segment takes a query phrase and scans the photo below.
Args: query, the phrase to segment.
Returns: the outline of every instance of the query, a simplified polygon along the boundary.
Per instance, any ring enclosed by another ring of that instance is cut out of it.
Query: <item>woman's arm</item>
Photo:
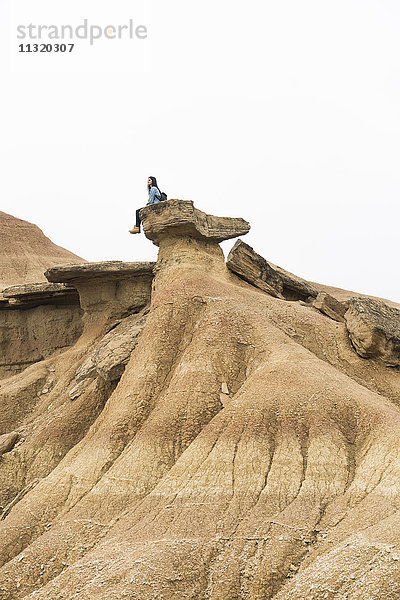
[[[158,202],[161,196],[157,188],[158,187],[152,186],[150,189],[149,195],[149,199],[147,203],[148,205],[151,204]]]

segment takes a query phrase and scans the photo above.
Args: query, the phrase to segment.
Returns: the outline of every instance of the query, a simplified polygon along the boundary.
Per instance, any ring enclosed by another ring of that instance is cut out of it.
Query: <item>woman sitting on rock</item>
[[[160,202],[162,197],[162,194],[158,187],[156,178],[151,175],[148,179],[148,189],[149,195],[147,205],[148,205]],[[140,233],[140,225],[141,223],[139,213],[142,208],[136,209],[136,223],[134,227],[128,231],[132,234]]]

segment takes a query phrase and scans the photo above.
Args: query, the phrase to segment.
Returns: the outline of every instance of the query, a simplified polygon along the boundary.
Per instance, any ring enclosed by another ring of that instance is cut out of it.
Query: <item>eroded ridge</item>
[[[317,309],[311,301],[275,296],[229,271],[217,241],[167,219],[167,207],[157,214],[162,233],[154,236],[160,250],[154,272],[150,305],[133,316],[122,316],[109,331],[70,350],[68,376],[57,361],[54,384],[65,397],[57,412],[48,403],[34,409],[36,431],[45,431],[48,446],[58,451],[51,429],[55,418],[84,419],[85,427],[64,455],[41,472],[29,465],[15,501],[9,503],[0,526],[0,600],[32,599],[53,600],[188,598],[210,600],[391,599],[399,597],[398,544],[400,489],[400,373],[378,361],[361,359],[352,349],[343,319],[333,319],[341,308],[329,302]],[[22,440],[14,435],[4,439],[7,449],[0,460],[23,466]],[[72,402],[67,386],[83,383]],[[19,418],[25,428],[32,417],[28,411]],[[18,433],[9,414],[9,431]],[[38,366],[30,371],[33,388]],[[109,384],[108,397],[98,391]],[[12,384],[21,387],[21,375]],[[100,405],[93,407],[96,392]],[[92,414],[84,408],[92,403]]]

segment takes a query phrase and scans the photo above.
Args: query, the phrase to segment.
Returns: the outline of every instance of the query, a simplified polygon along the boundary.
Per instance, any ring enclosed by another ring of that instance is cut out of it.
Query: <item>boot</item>
[[[135,234],[140,233],[140,228],[141,227],[135,226],[130,230],[129,231],[131,234]]]

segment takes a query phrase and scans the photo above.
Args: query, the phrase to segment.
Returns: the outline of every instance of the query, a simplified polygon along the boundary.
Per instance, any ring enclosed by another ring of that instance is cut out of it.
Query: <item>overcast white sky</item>
[[[396,0],[251,0],[245,2],[169,0],[2,0],[0,8],[2,91],[0,100],[1,130],[1,210],[35,223],[55,242],[90,260],[154,260],[157,250],[144,236],[130,236],[135,209],[145,204],[147,175],[154,175],[169,197],[193,200],[199,209],[221,216],[243,216],[253,227],[244,240],[265,258],[307,279],[400,301],[399,254],[400,180],[400,3]],[[80,25],[85,18],[95,25],[144,24],[148,29],[147,40],[100,40],[93,45],[78,39],[72,54],[18,53],[17,24]],[[233,241],[222,244],[226,253]]]

